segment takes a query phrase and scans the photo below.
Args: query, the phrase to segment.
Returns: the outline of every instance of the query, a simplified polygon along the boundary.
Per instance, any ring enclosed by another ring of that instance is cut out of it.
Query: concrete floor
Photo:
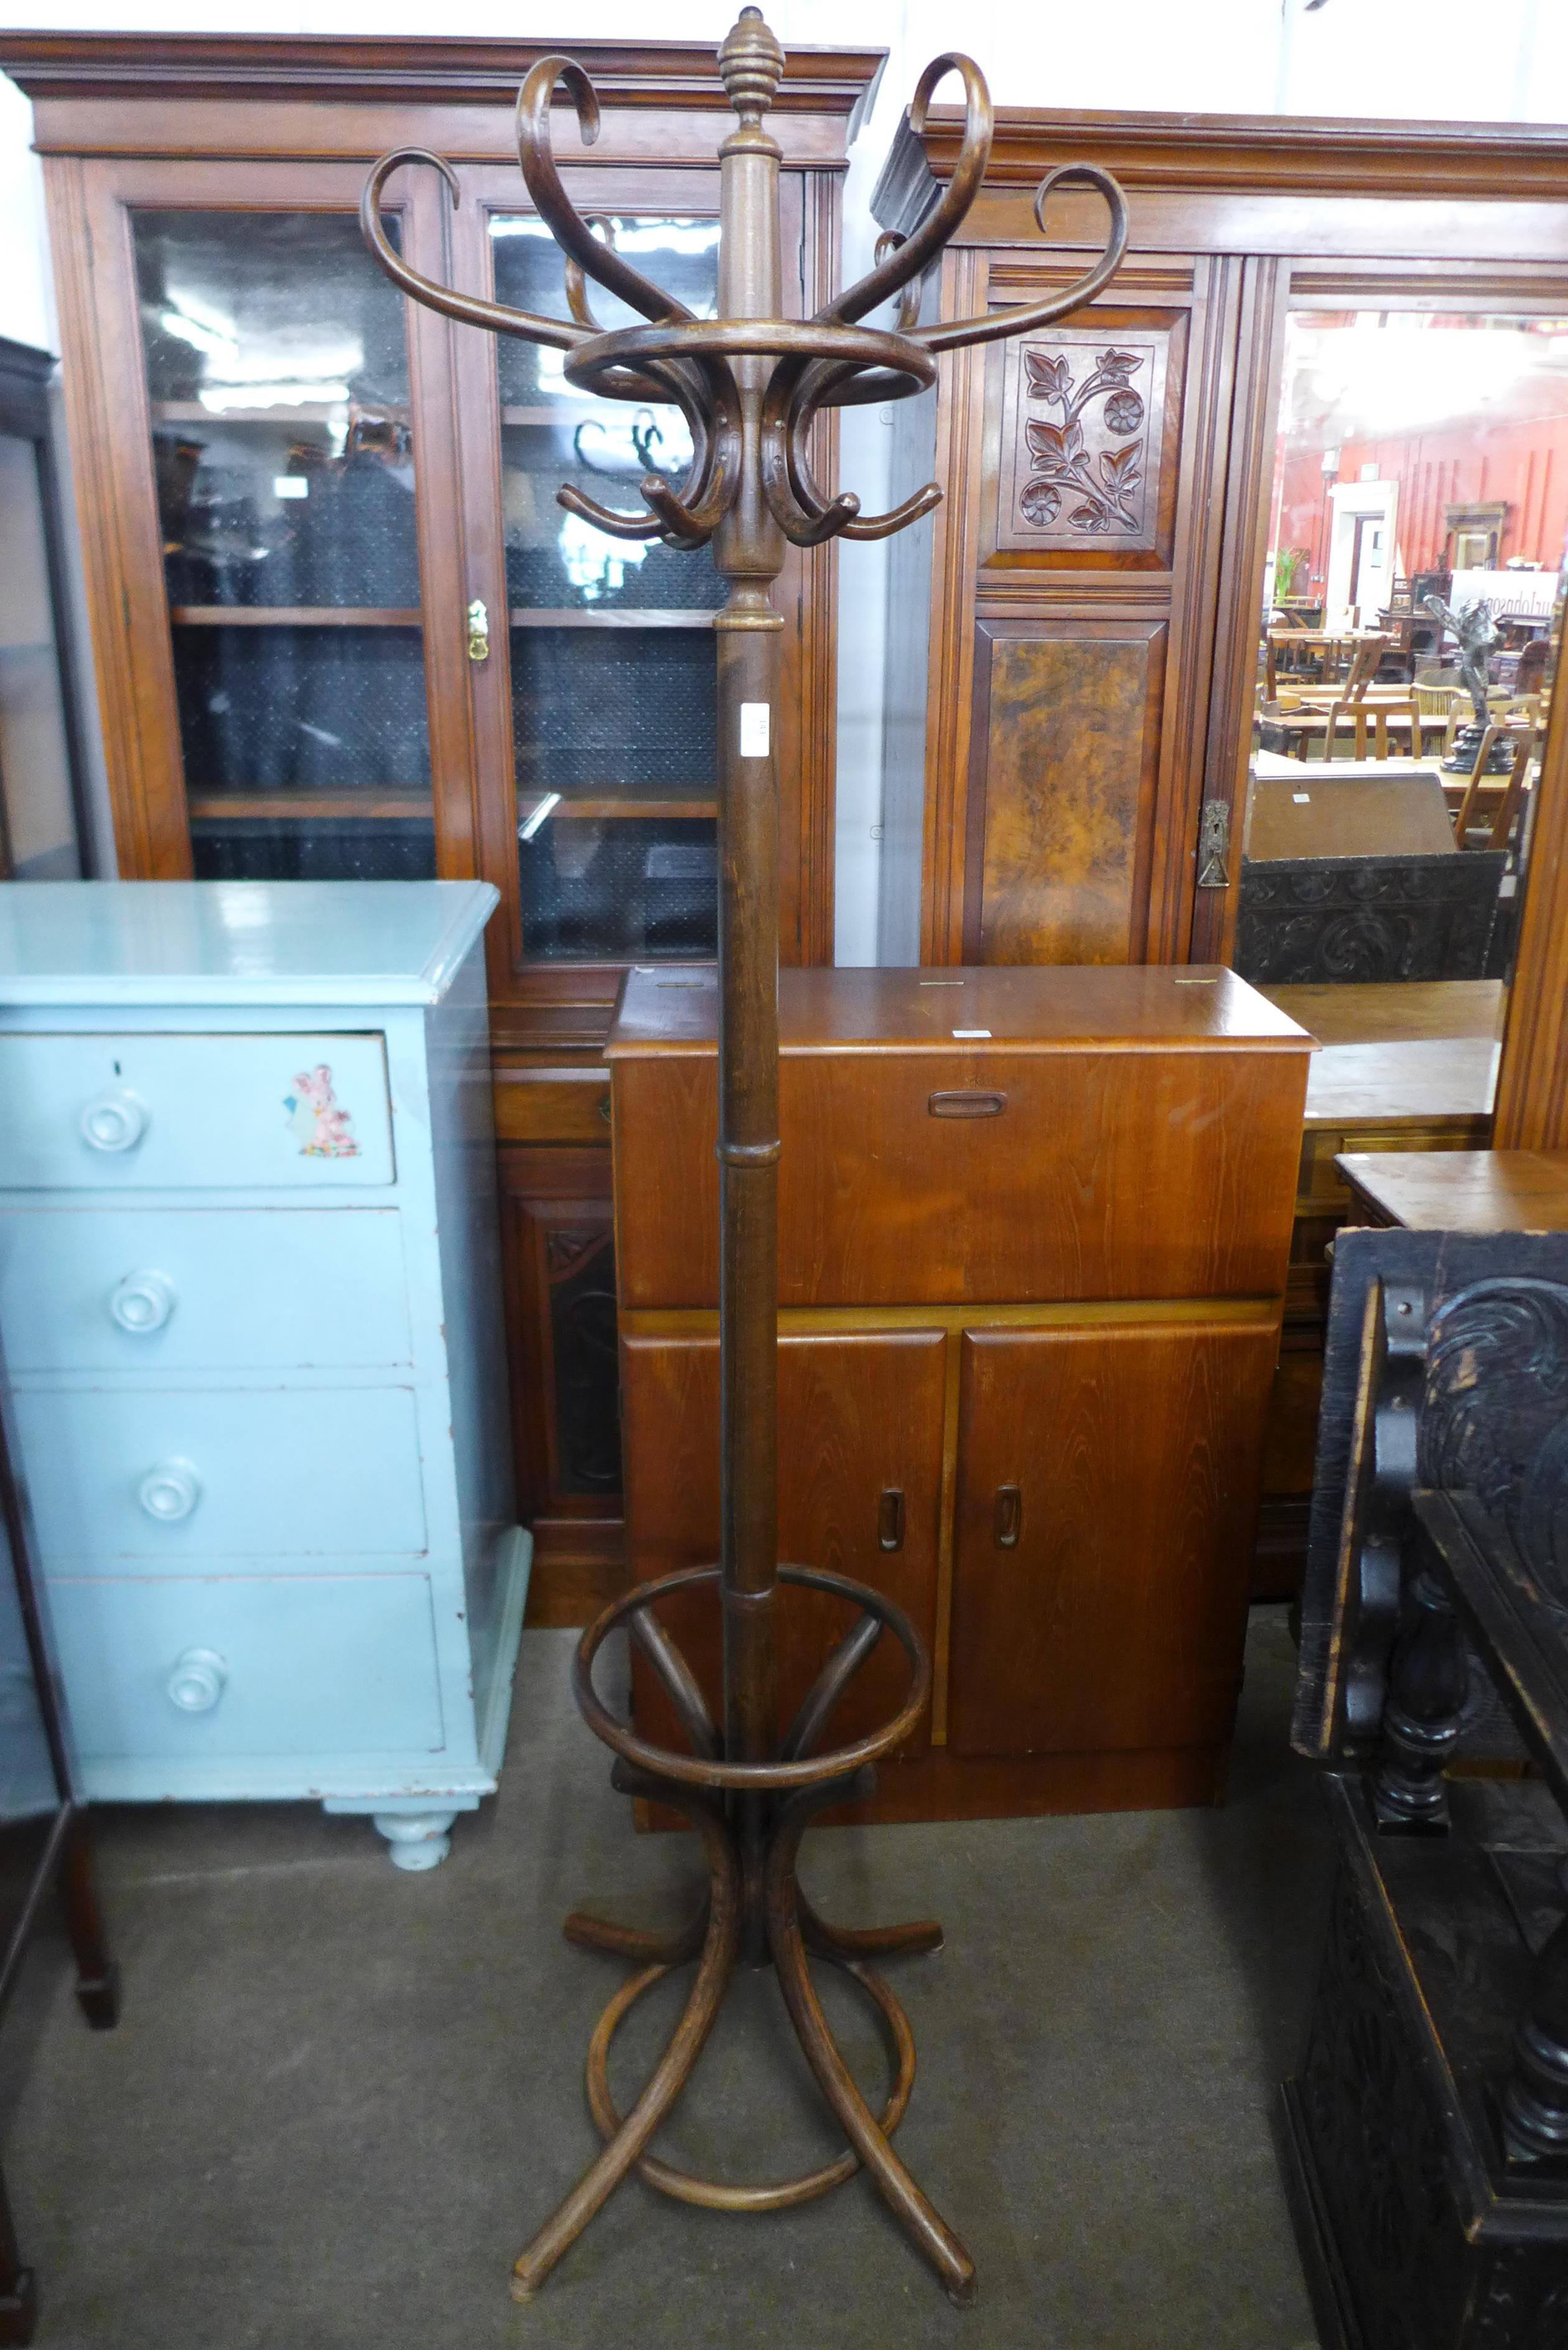
[[[1279,1609],[1255,1615],[1229,1807],[1220,1811],[820,1832],[807,1843],[805,1878],[826,1910],[847,1922],[938,1913],[948,1948],[895,1970],[919,2045],[920,2072],[898,2147],[979,2262],[979,2302],[953,2312],[863,2180],[800,2212],[751,2220],[700,2212],[626,2186],[528,2309],[508,2300],[510,2261],[597,2147],[580,2085],[586,2041],[619,1970],[562,1943],[558,1919],[576,1901],[658,1923],[685,1914],[695,1868],[689,1838],[639,1838],[565,1692],[568,1634],[524,1639],[508,1772],[498,1801],[457,1828],[451,1860],[428,1877],[394,1872],[369,1825],[298,1805],[101,1812],[99,1868],[126,1991],[119,2030],[90,2035],[77,2015],[62,1943],[46,1929],[0,2043],[0,2129],[19,2230],[39,2276],[44,2350],[480,2350],[490,2345],[639,2350],[827,2350],[883,2344],[911,2350],[1309,2350],[1314,2335],[1273,2160],[1269,2106],[1297,2044],[1323,1910],[1327,1846],[1310,1775],[1285,1750],[1293,1656]],[[689,2165],[777,2177],[836,2151],[763,1976],[720,2027],[665,2150]],[[867,2089],[886,2076],[857,1994],[830,1977],[824,1991]],[[621,2032],[612,2074],[624,2104],[656,2043],[660,2014],[636,2012]]]

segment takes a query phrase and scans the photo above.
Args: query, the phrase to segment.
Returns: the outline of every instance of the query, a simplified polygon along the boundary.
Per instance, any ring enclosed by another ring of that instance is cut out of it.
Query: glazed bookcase
[[[455,159],[458,205],[432,172],[404,172],[389,184],[383,217],[415,266],[464,290],[566,315],[560,258],[520,191],[511,113],[519,82],[549,43],[20,35],[0,36],[0,63],[34,101],[57,282],[64,375],[119,872],[131,879],[488,879],[502,895],[486,942],[523,1509],[536,1529],[538,1611],[574,1622],[618,1580],[620,1526],[607,1076],[599,1052],[627,965],[713,952],[716,900],[711,564],[609,541],[554,504],[563,478],[622,506],[650,468],[680,477],[687,452],[670,411],[639,412],[575,395],[545,354],[409,306],[365,253],[355,215],[369,161],[390,148],[422,144]],[[699,312],[714,299],[719,203],[713,117],[724,105],[707,47],[571,42],[606,102],[593,156],[565,173],[573,199]],[[792,550],[776,600],[786,619],[779,772],[796,781],[782,811],[781,950],[786,962],[831,960],[835,553]],[[809,316],[836,276],[843,161],[877,83],[881,51],[822,50],[794,55],[773,120],[782,144],[786,312]],[[815,464],[831,481],[835,425],[823,419]]]

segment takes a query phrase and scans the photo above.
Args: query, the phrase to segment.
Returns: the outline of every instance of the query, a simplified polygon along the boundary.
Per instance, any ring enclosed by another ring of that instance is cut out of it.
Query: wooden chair
[[[1418,754],[1421,743],[1421,719],[1407,693],[1368,701],[1368,692],[1389,639],[1386,632],[1374,631],[1355,639],[1346,674],[1331,694],[1303,692],[1266,714],[1267,722],[1287,734],[1291,754],[1305,762],[1314,742],[1322,741],[1324,758],[1332,759],[1340,725],[1349,723],[1355,730],[1355,756],[1366,758],[1369,718],[1377,749],[1369,754],[1382,759],[1389,756],[1387,722],[1389,714],[1408,732],[1412,755]]]
[[[1288,650],[1293,655],[1292,670],[1299,669],[1303,658],[1316,658],[1319,674],[1311,681],[1321,690],[1332,687],[1337,692],[1344,692],[1358,681],[1363,686],[1371,680],[1392,640],[1386,631],[1362,631],[1355,625],[1331,630],[1302,630],[1291,625],[1269,628],[1265,677],[1268,700],[1273,701],[1278,684],[1280,653]]]
[[[1516,735],[1514,755],[1508,776],[1487,775],[1487,764],[1496,742],[1507,730],[1496,723],[1486,729],[1455,818],[1455,837],[1459,848],[1506,849],[1521,809],[1530,766],[1537,750],[1538,735],[1533,726],[1520,730]],[[1496,795],[1496,806],[1490,823],[1481,827],[1479,823],[1483,799]]]
[[[1324,754],[1325,760],[1334,760],[1337,733],[1342,724],[1348,723],[1355,729],[1354,758],[1386,760],[1393,754],[1418,758],[1423,747],[1424,715],[1413,696],[1403,696],[1385,701],[1346,700],[1335,701],[1327,711]],[[1390,744],[1389,726],[1404,730],[1407,739],[1404,747]]]
[[[1445,729],[1458,703],[1469,705],[1462,688],[1455,684],[1424,683],[1418,676],[1410,690],[1425,720],[1433,722]]]

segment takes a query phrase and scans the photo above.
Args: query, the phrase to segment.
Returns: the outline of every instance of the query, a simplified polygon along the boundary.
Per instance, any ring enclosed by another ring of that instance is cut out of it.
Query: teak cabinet
[[[909,1608],[931,1646],[937,1677],[929,1732],[882,1777],[880,1813],[909,1818],[1206,1802],[1220,1788],[1238,1682],[1265,1418],[1277,1353],[1309,1042],[1303,1031],[1225,971],[791,971],[781,973],[780,1555],[869,1581]],[[711,971],[633,969],[610,1039],[629,1568],[643,1579],[714,1557],[719,1533],[715,989]],[[842,1628],[832,1600],[785,1609],[781,1700],[786,1717]],[[898,1700],[903,1666],[886,1643],[840,1717],[846,1734]],[[719,1659],[703,1611],[665,1612],[711,1690]],[[639,1714],[671,1736],[657,1689],[638,1679]]]
[[[566,311],[560,257],[524,199],[511,120],[519,81],[549,44],[506,41],[5,35],[0,63],[34,101],[58,284],[66,391],[119,872],[136,879],[487,879],[502,894],[487,948],[524,1509],[537,1531],[542,1612],[580,1621],[619,1558],[605,1034],[627,962],[713,952],[716,894],[711,563],[598,535],[554,504],[566,479],[628,509],[646,472],[683,466],[679,421],[573,394],[554,354],[454,325],[401,298],[364,251],[355,215],[369,163],[391,147],[424,146],[454,161],[462,200],[454,210],[436,172],[408,169],[390,182],[385,212],[404,253],[427,274],[524,308]],[[718,140],[729,114],[710,47],[569,41],[604,101],[600,137],[586,150],[569,108],[557,115],[556,149],[571,195],[700,312],[716,294]],[[832,952],[835,550],[791,552],[776,598],[784,615],[783,933],[785,960],[816,962]],[[786,311],[809,315],[837,274],[840,176],[884,52],[795,50],[769,121],[783,148]],[[823,420],[816,468],[833,476],[836,424]]]

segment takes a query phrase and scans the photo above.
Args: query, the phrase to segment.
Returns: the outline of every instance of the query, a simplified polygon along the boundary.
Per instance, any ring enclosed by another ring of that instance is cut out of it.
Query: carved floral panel
[[[1148,556],[1160,536],[1162,468],[1167,440],[1165,409],[1168,330],[1110,323],[1087,328],[1053,328],[1008,353],[1002,475],[999,484],[998,549],[1021,552],[1093,551],[1110,562],[1127,555]]]

